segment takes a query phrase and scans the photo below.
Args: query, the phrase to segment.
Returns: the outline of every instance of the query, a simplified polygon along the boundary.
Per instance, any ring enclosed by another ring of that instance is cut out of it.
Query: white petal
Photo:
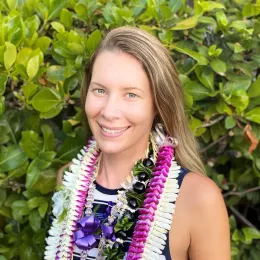
[[[145,242],[152,246],[153,249],[154,247],[159,249],[162,250],[163,250],[165,246],[159,243],[158,243],[155,241],[151,239],[147,239],[147,242]],[[155,251],[154,249],[153,251]]]

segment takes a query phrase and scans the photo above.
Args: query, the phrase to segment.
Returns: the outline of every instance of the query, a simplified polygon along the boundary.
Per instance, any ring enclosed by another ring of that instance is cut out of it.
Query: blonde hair
[[[137,28],[124,26],[111,30],[104,38],[91,57],[86,67],[84,84],[81,90],[81,94],[83,109],[85,106],[85,102],[88,89],[91,80],[93,67],[95,60],[100,52],[105,51],[121,51],[131,55],[141,62],[149,80],[160,122],[163,124],[168,134],[176,138],[179,144],[176,149],[176,159],[181,166],[186,168],[193,172],[201,173],[205,174],[204,166],[198,152],[197,143],[188,125],[184,110],[184,103],[183,92],[174,63],[168,51],[157,38],[146,32]]]

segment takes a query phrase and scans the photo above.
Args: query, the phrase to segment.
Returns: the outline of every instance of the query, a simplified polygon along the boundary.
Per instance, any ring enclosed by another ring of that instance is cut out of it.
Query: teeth
[[[114,134],[122,132],[126,130],[127,128],[122,129],[118,130],[113,130],[102,127],[102,130],[106,132],[107,133]]]

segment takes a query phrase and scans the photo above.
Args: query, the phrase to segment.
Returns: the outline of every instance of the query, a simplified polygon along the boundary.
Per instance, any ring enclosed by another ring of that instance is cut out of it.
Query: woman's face
[[[139,61],[129,54],[121,52],[103,51],[98,56],[94,64],[92,77],[87,95],[85,106],[85,110],[91,130],[101,150],[105,153],[109,153],[114,154],[126,151],[134,147],[146,148],[147,142],[155,114],[155,109],[152,95],[148,78]]]

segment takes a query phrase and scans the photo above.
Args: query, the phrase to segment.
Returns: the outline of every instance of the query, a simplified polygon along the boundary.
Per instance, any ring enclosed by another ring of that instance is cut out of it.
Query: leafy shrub
[[[232,259],[259,259],[260,252],[259,213],[260,151],[258,144],[260,136],[260,78],[259,74],[260,52],[259,46],[260,24],[260,1],[241,0],[205,1],[195,1],[193,8],[185,4],[185,0],[156,1],[146,0],[117,1],[95,0],[32,0],[22,1],[5,0],[0,2],[0,186],[0,259],[42,259],[46,232],[49,226],[52,193],[55,188],[57,171],[63,165],[69,162],[84,145],[86,133],[82,126],[83,114],[79,102],[79,90],[83,77],[84,66],[105,32],[109,29],[124,25],[137,26],[157,36],[172,54],[177,66],[185,93],[187,116],[194,134],[199,138],[208,174],[221,188],[229,210],[232,245]]]

